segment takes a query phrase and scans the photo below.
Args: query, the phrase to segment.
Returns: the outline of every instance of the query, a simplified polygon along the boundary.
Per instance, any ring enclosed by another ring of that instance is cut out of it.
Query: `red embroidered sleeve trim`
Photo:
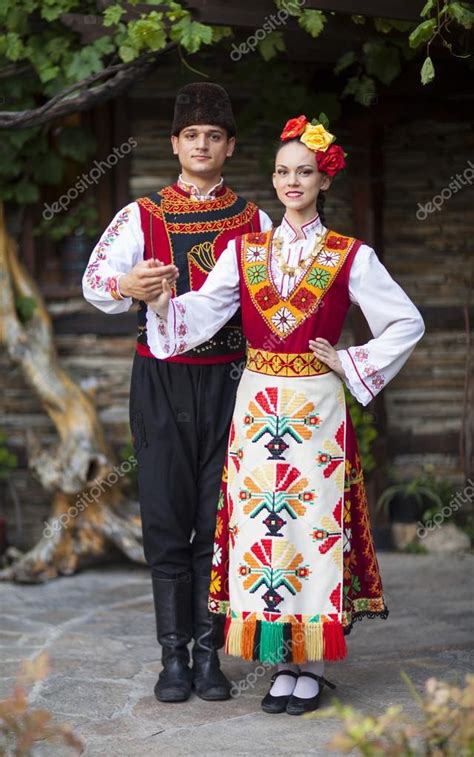
[[[349,350],[347,348],[346,351],[348,354],[350,358],[354,368],[358,376],[360,381],[370,394],[373,399],[375,396],[371,389],[368,387],[361,375],[351,354]]]

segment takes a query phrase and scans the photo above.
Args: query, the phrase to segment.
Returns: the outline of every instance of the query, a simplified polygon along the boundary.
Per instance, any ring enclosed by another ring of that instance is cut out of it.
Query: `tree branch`
[[[130,63],[124,63],[111,66],[65,89],[38,108],[18,112],[4,111],[0,112],[0,128],[22,128],[42,125],[58,117],[90,109],[99,102],[102,103],[116,96],[147,74],[157,66],[159,56],[176,47],[175,43],[170,43],[162,51],[141,57]],[[95,87],[86,89],[99,80],[111,76],[111,78]],[[78,95],[71,97],[74,93],[82,89]]]

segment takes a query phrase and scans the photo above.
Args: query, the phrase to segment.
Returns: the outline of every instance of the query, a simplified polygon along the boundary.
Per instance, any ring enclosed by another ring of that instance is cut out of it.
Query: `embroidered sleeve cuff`
[[[178,300],[171,299],[169,305],[167,320],[161,317],[150,308],[147,309],[147,337],[149,346],[152,353],[158,358],[165,359],[187,351],[189,347],[186,341],[186,337],[188,330],[185,317],[186,313],[184,305]]]
[[[349,350],[338,350],[338,355],[342,364],[345,376],[345,383],[352,395],[365,407],[375,396],[370,390],[364,381],[356,366],[356,364]]]
[[[155,357],[162,359],[170,358],[174,353],[174,325],[175,319],[173,302],[170,301],[167,321],[156,313],[149,307],[147,309],[147,339],[150,350]]]

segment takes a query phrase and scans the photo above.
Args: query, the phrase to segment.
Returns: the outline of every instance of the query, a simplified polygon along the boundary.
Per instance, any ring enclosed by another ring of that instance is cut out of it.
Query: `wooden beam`
[[[380,17],[401,20],[406,20],[411,21],[420,20],[420,13],[424,5],[424,0],[386,0],[382,3],[378,0],[306,0],[303,7],[307,8],[352,15],[360,15],[372,17]]]
[[[273,0],[261,0],[257,3],[247,0],[243,0],[238,4],[231,4],[224,0],[189,0],[186,4],[188,9],[195,12],[201,22],[218,25],[227,25],[244,28],[259,28],[266,21],[271,21],[273,17],[278,19],[278,10]],[[419,20],[419,15],[425,2],[419,0],[386,0],[383,4],[376,0],[360,0],[353,2],[349,0],[305,0],[303,9],[315,9],[347,15],[362,15],[370,17],[380,17],[411,21]],[[285,23],[286,28],[296,24],[291,17]]]

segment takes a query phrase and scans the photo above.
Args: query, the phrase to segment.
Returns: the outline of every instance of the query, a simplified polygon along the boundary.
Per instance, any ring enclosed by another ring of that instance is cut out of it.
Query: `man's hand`
[[[163,291],[162,286],[164,279],[172,286],[179,276],[178,268],[174,265],[163,265],[163,263],[154,259],[150,259],[136,264],[130,272],[120,277],[119,284],[120,293],[125,297],[129,297],[147,302],[157,298]]]
[[[169,304],[171,296],[171,290],[168,283],[166,279],[163,279],[162,286],[162,293],[156,298],[152,301],[148,301],[148,306],[156,313],[164,319],[167,320],[168,314]]]

